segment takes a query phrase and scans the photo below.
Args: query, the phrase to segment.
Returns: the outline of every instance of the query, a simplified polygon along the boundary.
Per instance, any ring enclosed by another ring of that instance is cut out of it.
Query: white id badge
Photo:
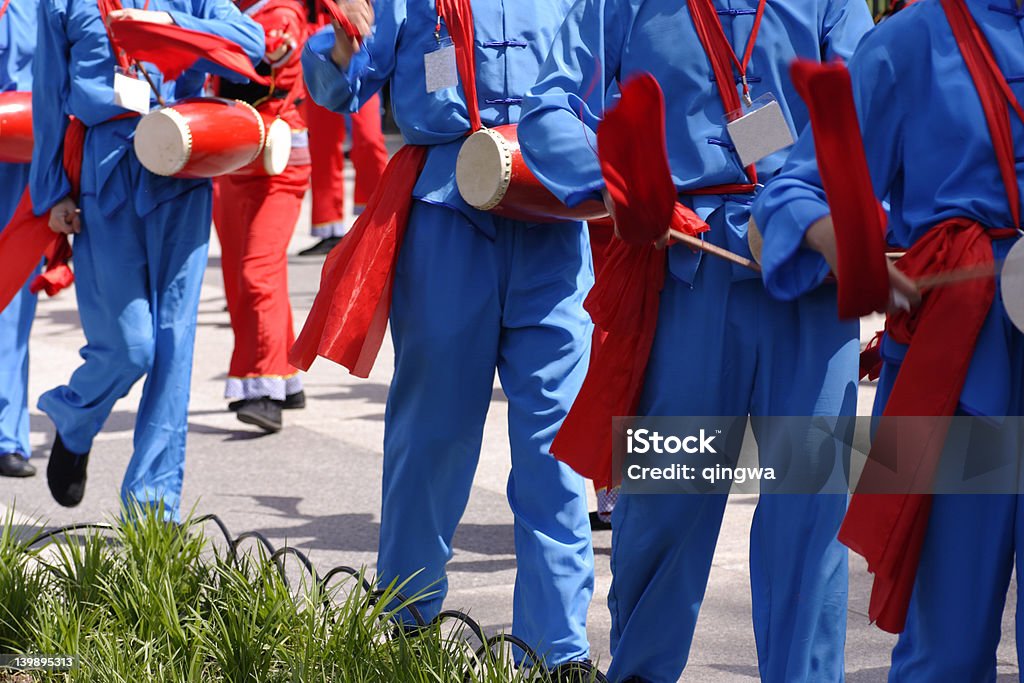
[[[151,90],[149,85],[144,81],[126,74],[119,69],[115,71],[113,84],[115,105],[125,108],[143,115],[150,113],[150,98]]]
[[[744,167],[749,166],[780,150],[794,144],[795,140],[782,112],[780,105],[773,95],[767,94],[754,101],[751,106],[741,111],[730,113],[727,117],[727,131]]]
[[[450,37],[440,41],[437,49],[424,54],[424,62],[426,89],[427,93],[433,93],[448,88],[456,87],[458,83],[458,76],[455,49]]]

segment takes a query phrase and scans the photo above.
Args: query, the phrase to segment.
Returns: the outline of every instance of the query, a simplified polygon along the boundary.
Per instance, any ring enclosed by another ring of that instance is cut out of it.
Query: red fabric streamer
[[[954,415],[967,374],[975,345],[995,295],[995,281],[990,278],[980,278],[926,291],[921,306],[910,313],[902,312],[888,316],[887,331],[892,340],[909,346],[873,441],[871,453],[839,534],[839,540],[866,559],[874,578],[868,617],[884,630],[896,634],[903,630],[928,522],[931,495],[904,493],[929,489],[941,455],[949,423],[948,419],[923,419],[919,416],[947,417]],[[968,219],[953,219],[931,229],[899,261],[897,266],[911,278],[963,268],[992,266],[991,236],[1003,237]]]
[[[46,272],[31,283],[34,292],[44,288],[51,297],[63,286],[70,285],[74,278],[67,265],[71,250],[67,236],[51,231],[48,224],[49,215],[36,216],[33,211],[29,190],[26,188],[11,220],[0,233],[0,252],[3,256],[3,266],[0,270],[0,310],[4,309],[17,294],[45,255],[52,254]],[[72,119],[66,131],[63,149],[63,163],[65,172],[72,187],[72,196],[77,197],[79,193],[83,152],[86,128],[78,119]]]
[[[412,193],[427,157],[428,147],[406,145],[392,158],[366,208],[344,240],[328,255],[322,271],[320,288],[306,322],[289,355],[290,363],[306,371],[318,355],[338,363],[358,377],[368,377],[380,348],[387,325],[396,266],[413,202]],[[469,0],[438,0],[438,10],[447,21],[456,51],[457,66],[465,91],[473,132],[482,126],[476,98],[472,14]]]
[[[128,19],[123,19],[110,22],[109,33],[112,43],[134,60],[151,63],[158,68],[167,80],[175,80],[202,58],[232,71],[262,85],[269,85],[269,79],[258,74],[242,48],[228,39],[218,36],[173,25],[165,25]]]
[[[605,252],[606,263],[584,305],[597,325],[608,334],[592,357],[589,371],[579,394],[552,445],[551,452],[582,475],[594,480],[598,488],[617,485],[621,474],[613,455],[612,418],[636,413],[659,316],[659,299],[665,276],[667,254],[651,244],[671,228],[694,236],[710,229],[692,210],[677,202],[666,151],[664,99],[655,77],[643,73],[624,83],[620,100],[598,127],[598,148],[605,184],[614,203],[614,217],[619,236]],[[765,3],[759,3],[757,19],[742,61],[736,57],[710,0],[688,0],[691,17],[716,79],[719,95],[726,113],[743,107],[734,84],[733,63],[745,74],[756,38]],[[753,193],[757,177],[755,166],[746,168],[749,183],[700,188],[685,192],[692,195]]]
[[[889,303],[890,287],[884,237],[886,222],[884,211],[874,193],[862,139],[848,70],[840,63],[826,65],[798,59],[791,68],[791,78],[798,92],[808,106],[821,179],[829,203],[837,244],[838,313],[842,319],[852,319],[885,309]]]
[[[332,0],[319,0],[322,7],[333,20],[337,22],[347,36],[352,39],[358,41],[361,45],[363,42],[363,36],[359,33],[354,25],[340,9],[336,3]]]
[[[658,319],[659,299],[666,271],[666,251],[652,245],[670,227],[695,236],[709,227],[690,210],[677,202],[666,151],[664,99],[660,86],[651,74],[640,74],[622,85],[620,100],[598,127],[598,148],[603,176],[614,205],[615,224],[622,239],[615,239],[604,252],[604,265],[584,305],[597,326],[607,335],[592,357],[589,371],[578,396],[551,446],[552,453],[579,473],[594,480],[598,488],[618,485],[619,469],[613,465],[612,442],[612,417],[634,415],[639,402]],[[637,137],[636,130],[649,131]]]
[[[306,371],[318,355],[342,365],[357,377],[368,377],[380,348],[387,326],[395,268],[413,201],[412,192],[426,159],[427,147],[406,145],[392,158],[365,210],[339,245],[329,253],[322,270],[320,287],[308,317],[289,355],[290,363]]]
[[[951,417],[956,410],[978,337],[995,295],[995,281],[985,277],[927,291],[921,306],[911,314],[891,315],[886,326],[894,341],[910,344],[872,445],[872,453],[839,534],[839,540],[867,559],[869,570],[875,574],[868,616],[883,630],[897,634],[904,629],[931,507],[931,495],[900,493],[926,489],[932,480],[948,427],[948,419],[921,420],[899,423],[886,417],[907,416]],[[1008,176],[1005,170],[1013,168],[1015,153],[1006,103],[1024,120],[1024,111],[1009,89],[988,44],[962,0],[940,0],[981,100],[1014,220],[1019,229],[1019,197],[1015,176]],[[952,219],[930,230],[898,263],[911,278],[930,273],[992,265],[991,237],[1013,237],[1015,230],[991,231],[968,219]],[[887,496],[866,492],[879,490],[898,492]]]

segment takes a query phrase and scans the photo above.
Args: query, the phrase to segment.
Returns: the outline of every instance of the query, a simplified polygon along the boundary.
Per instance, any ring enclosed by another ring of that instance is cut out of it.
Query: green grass
[[[397,605],[402,586],[392,586],[375,593],[363,589],[364,576],[339,575],[327,584],[310,578],[290,585],[261,545],[236,557],[215,548],[197,525],[174,526],[158,521],[163,515],[128,515],[111,530],[74,532],[43,542],[17,535],[12,511],[2,522],[0,533],[0,653],[74,655],[79,665],[67,673],[32,672],[27,680],[0,671],[0,682],[133,683],[145,682],[260,683],[531,683],[548,680],[514,668],[509,648],[499,644],[478,660],[472,635],[444,621],[411,636],[395,626],[395,611],[416,599]]]

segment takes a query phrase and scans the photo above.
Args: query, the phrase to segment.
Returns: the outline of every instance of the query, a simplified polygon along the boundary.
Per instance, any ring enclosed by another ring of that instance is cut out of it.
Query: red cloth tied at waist
[[[598,149],[604,181],[613,203],[616,228],[621,239],[613,239],[603,254],[604,264],[584,305],[597,327],[607,334],[593,355],[585,382],[551,447],[552,454],[601,488],[618,485],[620,474],[612,459],[612,418],[636,414],[658,321],[660,294],[665,278],[667,251],[652,244],[670,228],[694,236],[710,229],[693,211],[676,201],[677,193],[671,178],[666,151],[664,99],[656,79],[645,73],[628,80],[621,88],[621,97],[616,107],[608,111],[598,128]],[[738,185],[703,189],[693,194],[721,194],[751,192],[752,186]],[[645,130],[649,133],[638,137],[635,130]]]
[[[898,417],[953,416],[968,373],[975,345],[994,298],[996,285],[992,278],[978,278],[925,291],[921,305],[913,311],[889,314],[886,329],[892,340],[909,346],[876,433],[869,459],[838,536],[840,541],[865,558],[874,577],[868,617],[886,632],[898,633],[903,630],[927,527],[932,495],[898,492],[926,490],[931,485],[942,452],[949,423],[948,419],[902,420]],[[1015,230],[988,230],[970,219],[951,219],[928,231],[896,265],[911,278],[963,268],[993,266],[991,239],[1015,236]]]
[[[621,474],[613,461],[612,417],[633,415],[638,407],[658,319],[659,299],[664,282],[667,255],[652,244],[669,228],[695,237],[710,228],[691,210],[678,202],[666,154],[664,97],[656,79],[649,74],[638,74],[622,85],[620,101],[598,126],[598,153],[606,186],[614,208],[613,216],[619,237],[605,250],[606,263],[584,305],[597,326],[608,333],[593,357],[584,384],[552,445],[551,453],[581,474],[594,480],[598,488],[617,485]],[[756,27],[741,63],[736,57],[710,0],[687,0],[691,18],[716,80],[718,94],[725,112],[737,111],[742,105],[734,84],[734,64],[744,73],[756,39]],[[748,183],[702,188],[687,194],[716,195],[753,193],[758,179],[754,165],[746,169]],[[762,0],[758,7],[755,26],[759,25],[765,4]]]
[[[0,250],[3,266],[0,270],[0,310],[4,309],[18,293],[45,255],[49,261],[46,270],[33,281],[29,288],[34,292],[45,290],[49,296],[53,296],[74,281],[73,275],[67,263],[71,256],[71,248],[67,235],[55,233],[48,226],[49,215],[35,216],[29,190],[27,187],[10,221],[0,233]],[[71,119],[66,132],[63,147],[63,163],[65,172],[72,187],[71,196],[77,198],[80,191],[81,170],[86,128],[78,119]]]
[[[355,376],[367,378],[381,346],[387,325],[395,270],[413,201],[412,193],[426,160],[428,147],[407,145],[400,149],[390,161],[365,210],[339,245],[328,254],[322,271],[320,287],[304,326],[289,354],[289,360],[296,367],[307,370],[318,355],[344,366]]]
[[[289,354],[289,362],[306,371],[318,355],[338,363],[358,377],[367,378],[381,346],[387,325],[396,266],[413,201],[412,193],[426,160],[429,147],[406,145],[391,159],[366,208],[343,241],[328,254],[322,271],[320,288],[305,324]],[[457,67],[466,97],[471,133],[482,127],[476,96],[475,67],[473,59],[474,29],[470,0],[437,0],[438,11],[447,24],[456,51]]]

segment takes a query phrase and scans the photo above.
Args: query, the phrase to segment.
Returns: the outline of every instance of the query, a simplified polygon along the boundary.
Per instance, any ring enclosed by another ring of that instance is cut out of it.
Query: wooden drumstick
[[[695,237],[676,230],[669,230],[669,237],[692,248],[696,249],[759,273],[761,272],[761,268],[756,262],[751,259],[744,257]]]
[[[1002,261],[996,261],[987,265],[969,267],[923,276],[913,281],[921,291],[979,279],[993,278],[1001,271]]]

